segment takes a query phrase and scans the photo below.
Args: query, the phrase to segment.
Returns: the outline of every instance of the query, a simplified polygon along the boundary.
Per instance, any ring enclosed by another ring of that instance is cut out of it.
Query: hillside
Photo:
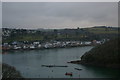
[[[100,26],[95,26],[97,27],[85,28],[85,30],[87,30],[89,32],[96,34],[117,34],[118,33],[118,29],[120,29],[116,27],[112,27]]]
[[[79,40],[84,41],[99,40],[103,39],[108,38],[108,39],[116,37],[118,34],[118,29],[120,28],[114,27],[99,27],[83,28],[79,28],[79,27],[75,29],[46,29],[48,30],[44,29],[33,30],[29,29],[15,29],[3,28],[2,31],[2,39],[3,43],[6,42],[21,41],[45,41],[58,40],[62,41],[63,40]]]
[[[11,66],[7,64],[2,64],[2,76],[3,80],[7,80],[10,79],[15,78],[15,80],[18,78],[22,78],[24,80],[19,71],[16,70],[15,67]]]
[[[81,63],[82,64],[89,65],[98,66],[105,67],[120,68],[120,63],[119,62],[120,58],[120,54],[119,51],[120,53],[120,48],[118,47],[120,39],[120,38],[118,39],[111,40],[107,42],[102,45],[100,45],[94,48],[88,52],[85,53],[81,58],[80,64]]]

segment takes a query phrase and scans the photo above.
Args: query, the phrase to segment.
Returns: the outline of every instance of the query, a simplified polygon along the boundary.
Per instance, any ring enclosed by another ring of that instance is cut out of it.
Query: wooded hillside
[[[86,52],[81,58],[80,64],[81,62],[81,64],[92,65],[96,66],[109,67],[116,68],[120,68],[120,62],[119,64],[120,58],[120,48],[118,46],[120,45],[119,41],[120,43],[120,38],[118,39],[119,38],[112,40],[111,40],[107,42],[102,45],[100,45],[94,48],[88,52]]]

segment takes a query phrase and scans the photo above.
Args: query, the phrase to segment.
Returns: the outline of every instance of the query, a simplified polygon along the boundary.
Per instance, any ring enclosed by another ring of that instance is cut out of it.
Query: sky
[[[52,29],[70,28],[74,28],[81,27],[79,28],[98,26],[113,26],[117,27],[118,25],[118,3],[116,2],[3,2],[2,5],[2,27],[13,28],[19,28],[34,29],[43,28],[48,29]]]
[[[0,0],[3,2],[118,2],[120,0]]]

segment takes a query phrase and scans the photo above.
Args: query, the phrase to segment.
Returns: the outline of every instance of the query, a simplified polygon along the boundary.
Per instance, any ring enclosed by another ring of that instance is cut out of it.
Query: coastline
[[[100,64],[88,63],[82,62],[81,60],[77,60],[75,61],[71,61],[66,63],[79,64],[81,64],[87,66],[102,67],[102,68],[105,67],[103,68],[108,68],[119,69],[120,71],[120,64],[114,64],[104,65]]]
[[[119,53],[120,51],[118,50],[120,50],[118,46],[119,38],[117,39],[118,38],[111,40],[101,45],[95,47],[89,51],[85,53],[85,54],[81,56],[81,60],[71,61],[69,63],[79,64],[86,65],[94,66],[103,67],[120,69],[120,65],[119,60],[120,56]]]
[[[51,47],[47,48],[43,47],[41,48],[37,48],[29,49],[31,48],[21,49],[5,49],[7,50],[2,49],[2,52],[9,51],[20,51],[27,50],[25,51],[30,50],[40,50],[51,49],[55,49],[64,48],[68,48],[79,47],[92,46],[96,46],[94,45],[80,45],[78,46],[70,46],[58,47]]]

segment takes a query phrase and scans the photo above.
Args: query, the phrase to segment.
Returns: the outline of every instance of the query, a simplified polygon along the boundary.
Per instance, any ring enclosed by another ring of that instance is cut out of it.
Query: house
[[[35,47],[32,43],[29,48],[31,49],[35,49]]]
[[[38,48],[41,48],[43,46],[40,44],[38,44]]]
[[[93,40],[92,42],[94,45],[103,43],[101,41]]]
[[[52,44],[47,42],[44,46],[44,48],[52,48],[54,46]]]
[[[92,44],[91,43],[90,41],[87,41],[83,44],[88,45]]]
[[[40,42],[33,42],[34,45],[38,45]]]
[[[14,45],[13,49],[17,49],[15,50],[20,49],[21,49],[21,46],[15,45]]]
[[[96,44],[101,44],[101,41],[96,41]]]

